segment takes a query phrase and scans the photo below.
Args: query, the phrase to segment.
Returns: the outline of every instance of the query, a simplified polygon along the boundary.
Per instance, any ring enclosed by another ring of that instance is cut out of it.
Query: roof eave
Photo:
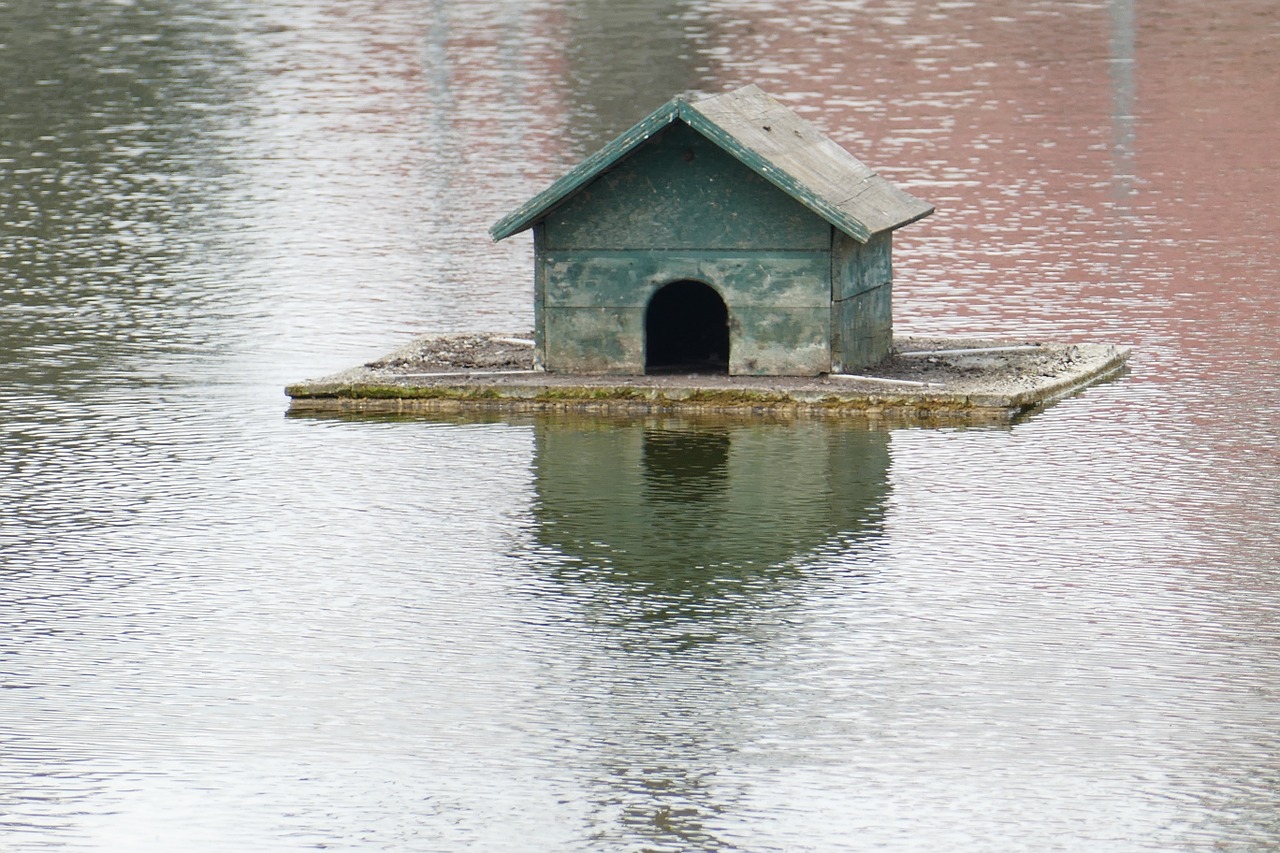
[[[531,227],[548,214],[551,210],[615,164],[659,130],[674,121],[680,114],[680,106],[685,103],[682,98],[676,97],[669,101],[585,160],[510,214],[493,225],[488,234],[497,242]]]
[[[922,209],[909,216],[900,218],[887,225],[881,227],[871,234],[872,236],[896,230],[900,228],[918,221],[932,215],[935,211],[935,207],[931,205],[925,205]]]

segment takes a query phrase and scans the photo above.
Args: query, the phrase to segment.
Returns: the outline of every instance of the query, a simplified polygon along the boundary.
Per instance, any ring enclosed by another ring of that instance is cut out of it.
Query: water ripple
[[[1267,849],[1277,844],[1277,567],[1276,224],[1277,15],[1264,0],[1158,12],[1116,3],[639,0],[625,3],[241,2],[56,3],[1,3],[0,214],[0,757],[0,846],[17,850],[704,850]],[[552,418],[461,420],[282,418],[284,383],[372,359],[415,332],[526,326],[532,286],[527,243],[490,244],[484,229],[673,92],[717,92],[750,81],[776,94],[939,212],[896,236],[895,307],[899,332],[1114,341],[1136,347],[1127,374],[1004,428],[879,430],[840,424]]]

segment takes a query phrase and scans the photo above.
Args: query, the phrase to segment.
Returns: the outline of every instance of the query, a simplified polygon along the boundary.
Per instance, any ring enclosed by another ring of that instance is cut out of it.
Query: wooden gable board
[[[872,235],[908,224],[933,213],[934,207],[898,189],[790,110],[752,84],[738,90],[693,103],[674,98],[492,227],[490,234],[496,242],[532,226],[554,208],[672,121],[681,120],[828,222],[860,242],[866,242]]]
[[[557,205],[581,189],[592,180],[678,117],[681,100],[677,97],[668,102],[581,163],[551,185],[494,225],[489,231],[493,241],[499,241],[528,228],[541,219]]]

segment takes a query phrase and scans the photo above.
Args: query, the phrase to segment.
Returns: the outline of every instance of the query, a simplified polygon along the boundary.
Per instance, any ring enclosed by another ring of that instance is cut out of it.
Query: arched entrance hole
[[[729,362],[728,308],[717,292],[705,283],[689,280],[679,280],[663,286],[650,300],[645,317],[645,373],[691,372],[728,374]]]

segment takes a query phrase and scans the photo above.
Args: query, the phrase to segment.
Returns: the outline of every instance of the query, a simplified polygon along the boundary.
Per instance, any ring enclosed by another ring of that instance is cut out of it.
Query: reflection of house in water
[[[601,420],[540,418],[534,422],[534,529],[548,594],[558,608],[571,601],[573,618],[555,627],[578,638],[560,641],[568,651],[560,670],[575,728],[591,734],[571,752],[594,784],[588,797],[600,849],[727,849],[719,816],[739,811],[749,792],[728,768],[758,737],[753,668],[759,660],[778,657],[774,645],[795,639],[790,613],[799,614],[816,594],[846,599],[871,588],[855,571],[828,571],[833,557],[855,551],[880,534],[888,489],[889,435],[844,423],[811,421],[790,424],[683,420],[657,417],[623,424]]]
[[[627,425],[583,420],[538,420],[535,429],[536,516],[540,543],[592,568],[604,578],[632,588],[679,592],[682,598],[705,586],[707,592],[736,584],[771,584],[779,569],[796,564],[834,541],[852,541],[878,532],[887,490],[888,434],[835,423],[814,422],[789,425],[702,423],[657,418]]]

